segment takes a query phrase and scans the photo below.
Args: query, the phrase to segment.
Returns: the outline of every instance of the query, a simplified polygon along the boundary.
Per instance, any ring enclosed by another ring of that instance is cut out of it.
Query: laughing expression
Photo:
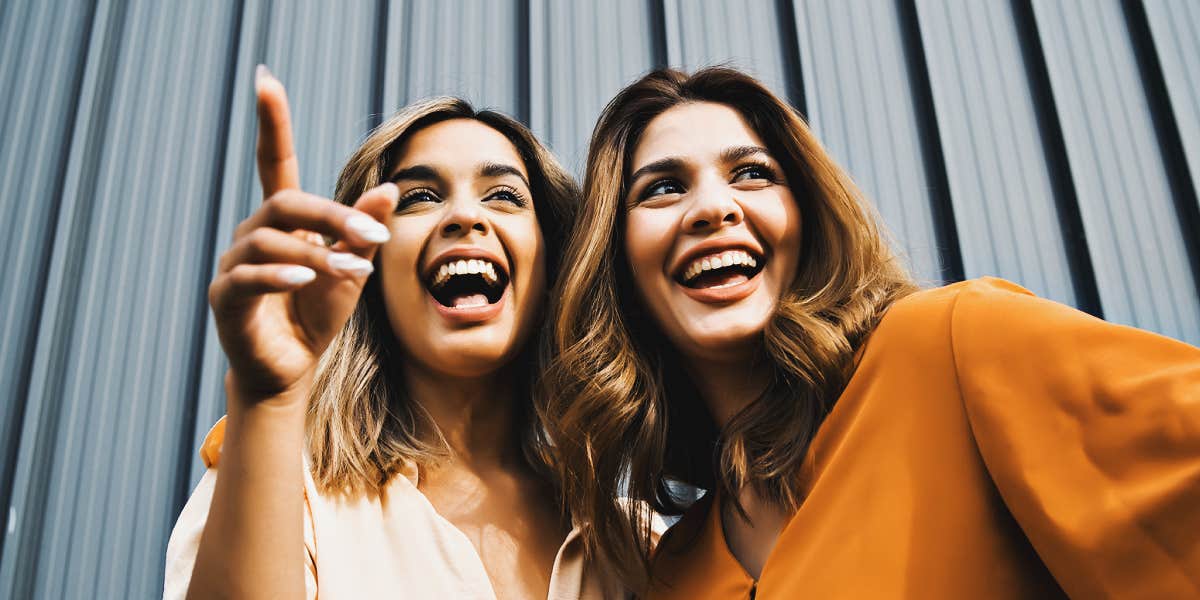
[[[485,375],[503,366],[518,353],[531,332],[540,309],[545,287],[544,244],[534,208],[526,168],[513,144],[498,131],[471,119],[452,119],[427,126],[409,137],[399,150],[399,159],[387,176],[400,187],[400,199],[390,225],[392,237],[381,249],[382,284],[389,320],[407,358],[435,372],[464,378]]]
[[[784,291],[791,284],[798,265],[802,219],[781,167],[737,111],[720,103],[696,102],[676,106],[655,117],[646,128],[631,158],[624,240],[624,249],[640,299],[673,344],[686,356],[704,361],[743,361],[756,346]]]

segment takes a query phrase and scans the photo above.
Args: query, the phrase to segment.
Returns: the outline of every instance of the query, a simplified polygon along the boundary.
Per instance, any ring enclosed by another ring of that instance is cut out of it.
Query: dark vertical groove
[[[652,39],[653,69],[659,69],[669,67],[669,59],[667,55],[667,50],[665,14],[665,8],[663,4],[666,0],[647,0],[648,13]]]
[[[65,240],[53,240],[53,246],[66,245],[61,301],[50,309],[57,312],[56,326],[43,341],[49,344],[47,378],[43,398],[43,419],[37,424],[31,460],[36,466],[27,483],[31,489],[22,511],[17,556],[9,558],[16,561],[12,598],[33,598],[41,554],[51,469],[40,467],[52,465],[58,448],[57,437],[63,402],[70,343],[78,315],[76,301],[80,291],[84,255],[92,232],[93,202],[81,200],[76,203],[72,226]],[[90,108],[77,104],[70,118],[74,129],[75,114],[89,109],[92,128],[86,138],[84,150],[78,154],[82,163],[78,185],[81,195],[93,188],[102,162],[102,149],[110,120],[115,72],[122,45],[127,6],[125,2],[114,2],[114,8],[102,34],[105,43],[98,59],[97,92]],[[47,260],[54,252],[48,247],[43,260]],[[59,182],[60,197],[66,182]],[[30,374],[25,383],[25,395],[28,391]],[[44,299],[46,288],[44,283],[40,291]],[[80,68],[85,74],[87,60]],[[89,27],[88,44],[93,29]],[[83,96],[77,92],[77,101]]]
[[[373,130],[382,122],[385,108],[384,104],[387,58],[389,8],[390,0],[377,0],[375,37],[374,52],[372,60],[372,81],[369,112],[369,129]]]
[[[928,73],[928,67],[914,0],[896,0],[901,35],[908,78],[913,94],[913,100],[922,152],[922,161],[931,200],[931,213],[941,261],[941,276],[944,282],[960,281],[965,278],[965,273],[949,186],[945,162]]]
[[[54,234],[58,224],[65,179],[61,177],[52,183],[50,196],[44,200],[49,208],[41,251],[37,255],[40,259],[36,281],[32,282],[31,293],[43,301],[32,303],[28,321],[31,325],[24,346],[30,350],[22,357],[11,399],[14,405],[10,420],[2,434],[6,460],[0,467],[0,520],[7,529],[12,492],[16,485],[15,476],[34,360],[41,341],[38,329],[42,317],[49,280],[49,271],[55,243]],[[87,62],[88,51],[94,27],[97,3],[93,1],[88,5],[74,71],[70,74],[72,83],[69,98],[75,99],[76,103],[65,117],[66,122],[58,145],[60,157],[64,164],[69,158],[78,114],[83,108],[79,103]],[[0,540],[0,564],[3,564],[4,543]]]
[[[226,164],[234,106],[238,104],[234,93],[238,77],[249,79],[253,74],[238,70],[238,56],[240,49],[245,7],[244,0],[237,0],[230,28],[230,40],[226,52],[226,67],[221,96],[225,100],[217,123],[218,133],[212,157],[210,178],[211,188],[207,221],[204,226],[204,256],[201,267],[195,275],[196,290],[206,290],[211,276],[218,243],[217,239],[223,201],[223,176]],[[208,318],[208,303],[202,301],[197,304],[193,317],[193,339],[189,359],[191,364],[188,370],[187,395],[176,438],[181,446],[176,453],[176,465],[172,501],[172,517],[178,516],[190,492],[190,465],[195,458],[194,437],[206,346],[206,333]]]
[[[800,50],[796,20],[796,9],[793,0],[776,0],[776,14],[779,24],[781,41],[784,52],[783,58],[785,73],[786,96],[793,106],[807,119],[807,107],[803,79],[802,62],[800,58]]]
[[[527,126],[531,126],[531,97],[532,93],[531,84],[532,59],[531,50],[532,45],[531,34],[531,17],[530,0],[517,0],[517,54],[516,58],[517,72],[517,118]]]
[[[1038,33],[1036,20],[1030,0],[1012,0],[1011,7],[1025,71],[1032,97],[1034,110],[1058,217],[1078,309],[1103,319],[1103,312],[1088,244],[1067,153],[1064,136],[1053,95],[1044,52]]]
[[[1196,293],[1200,297],[1200,204],[1197,197],[1197,192],[1186,161],[1186,155],[1175,114],[1168,92],[1162,67],[1153,39],[1144,5],[1140,0],[1122,0],[1122,6],[1133,47],[1143,88],[1149,105],[1156,136],[1181,230],[1181,234],[1192,272]]]

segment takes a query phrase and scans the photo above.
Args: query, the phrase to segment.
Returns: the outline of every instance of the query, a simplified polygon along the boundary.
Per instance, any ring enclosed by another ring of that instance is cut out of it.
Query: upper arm
[[[1200,349],[1145,331],[1109,324],[1063,305],[1032,297],[1018,288],[991,283],[965,289],[956,306],[952,323],[954,353],[959,383],[973,435],[1002,498],[1047,567],[1070,595],[1089,596],[1144,594],[1167,596],[1200,592],[1200,414]]]

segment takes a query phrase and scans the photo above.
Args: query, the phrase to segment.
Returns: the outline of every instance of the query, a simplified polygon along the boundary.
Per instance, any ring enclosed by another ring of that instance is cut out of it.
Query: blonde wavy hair
[[[563,258],[571,267],[559,279],[550,332],[542,349],[547,368],[538,390],[538,411],[556,452],[545,457],[561,477],[562,493],[576,519],[585,524],[586,547],[635,590],[645,584],[649,565],[649,525],[645,502],[662,514],[678,514],[687,506],[678,483],[721,491],[736,500],[736,491],[749,484],[780,505],[794,510],[803,499],[798,476],[811,438],[849,379],[854,353],[890,304],[917,288],[891,249],[874,213],[850,179],[822,147],[799,115],[752,77],[730,68],[712,67],[690,75],[674,70],[654,71],[622,90],[605,108],[594,131],[588,155],[583,205]],[[715,102],[736,109],[781,164],[803,218],[801,260],[794,279],[763,334],[761,354],[774,373],[768,390],[718,430],[680,367],[677,356],[637,298],[624,251],[623,234],[631,157],[648,123],[668,109],[689,102]],[[617,501],[622,494],[644,503]]]
[[[377,269],[369,278],[354,312],[320,359],[307,411],[306,436],[315,483],[327,493],[357,493],[371,490],[392,478],[407,462],[425,466],[447,456],[448,446],[428,414],[416,403],[408,399],[400,368],[402,353],[388,319]],[[339,176],[334,199],[350,206],[364,192],[380,184],[399,158],[396,154],[410,135],[430,125],[452,119],[473,119],[499,132],[514,145],[528,172],[537,217],[546,246],[548,287],[554,282],[564,237],[579,199],[578,186],[527,128],[508,116],[492,111],[476,111],[467,101],[444,96],[412,104],[375,129],[349,159]],[[517,417],[523,452],[535,468],[540,465],[542,434],[534,422],[530,392],[536,357],[533,351],[525,351],[509,367],[518,370],[518,398]]]

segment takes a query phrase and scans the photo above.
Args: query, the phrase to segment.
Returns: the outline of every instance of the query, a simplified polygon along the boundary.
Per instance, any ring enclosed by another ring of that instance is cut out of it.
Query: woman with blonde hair
[[[832,598],[865,597],[993,598],[1145,596],[1190,598],[1200,588],[1200,349],[1150,333],[1111,324],[1033,295],[1012,283],[988,278],[920,291],[886,243],[873,211],[793,110],[751,77],[729,68],[708,68],[689,75],[671,70],[653,72],[619,92],[599,118],[589,151],[582,209],[563,261],[572,267],[561,276],[539,403],[574,516],[587,523],[586,545],[648,598]],[[644,517],[613,501],[618,490],[682,518],[663,538],[653,556],[644,550],[649,531]],[[690,486],[707,492],[689,506]]]
[[[263,67],[256,78],[259,118],[258,166],[266,200],[238,229],[210,287],[210,302],[230,368],[226,378],[228,414],[210,433],[200,453],[209,468],[181,514],[168,546],[165,597],[373,598],[601,597],[609,581],[586,564],[578,531],[572,531],[552,477],[538,468],[543,443],[532,413],[530,390],[535,362],[529,345],[541,326],[545,292],[557,273],[560,245],[579,196],[576,185],[526,128],[508,117],[444,97],[412,105],[373,131],[341,171],[335,201],[300,192],[284,89]]]

